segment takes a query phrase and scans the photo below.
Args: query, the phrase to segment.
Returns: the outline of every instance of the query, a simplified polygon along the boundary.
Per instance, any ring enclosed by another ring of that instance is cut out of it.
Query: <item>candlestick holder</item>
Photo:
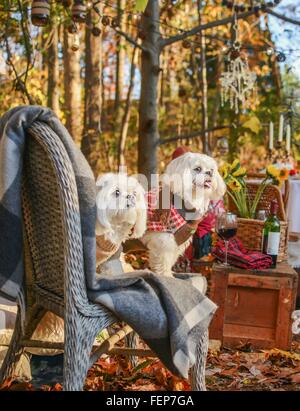
[[[268,148],[267,153],[265,159],[269,162],[273,163],[274,159],[275,161],[276,155],[276,151],[273,147],[272,149]]]
[[[274,157],[274,162],[277,163],[282,163],[285,159],[286,155],[285,150],[286,152],[284,145],[282,141],[277,141],[276,146],[276,151]]]

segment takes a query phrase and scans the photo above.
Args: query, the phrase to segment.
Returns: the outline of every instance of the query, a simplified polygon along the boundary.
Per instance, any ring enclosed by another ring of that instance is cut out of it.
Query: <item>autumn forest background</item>
[[[297,158],[300,144],[299,99],[300,86],[298,64],[300,56],[300,49],[297,43],[299,24],[295,18],[299,14],[300,2],[285,0],[267,13],[245,9],[238,13],[239,37],[243,52],[248,56],[250,68],[257,74],[257,91],[251,99],[249,107],[236,114],[227,103],[222,107],[220,77],[225,67],[231,43],[233,12],[219,0],[148,0],[108,0],[86,2],[87,10],[85,23],[76,23],[72,20],[71,1],[51,1],[51,18],[49,24],[41,28],[32,25],[30,16],[31,0],[2,0],[0,6],[0,114],[19,104],[38,104],[51,107],[58,115],[82,150],[96,174],[109,170],[117,170],[119,165],[126,165],[130,172],[142,172],[148,176],[156,170],[161,170],[178,144],[184,144],[222,159],[232,159],[238,156],[255,170],[265,162],[269,122],[274,121],[276,131],[280,113],[284,112],[292,123],[293,154]]]

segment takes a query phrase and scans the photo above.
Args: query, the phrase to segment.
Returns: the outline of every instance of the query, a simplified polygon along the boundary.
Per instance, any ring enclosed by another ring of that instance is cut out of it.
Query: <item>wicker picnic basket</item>
[[[285,261],[287,258],[288,223],[287,220],[282,195],[278,187],[276,186],[270,185],[265,188],[258,205],[257,210],[265,210],[269,213],[272,200],[277,200],[279,206],[278,208],[277,217],[279,218],[281,227],[280,232],[280,242],[277,260],[279,262]],[[237,236],[243,243],[246,248],[251,250],[262,251],[263,245],[263,232],[264,222],[256,219],[238,218],[238,225]],[[248,194],[251,200],[253,200],[260,183],[252,183],[247,183]],[[236,213],[237,211],[236,207],[232,200],[229,198],[229,202],[228,206],[229,210]]]

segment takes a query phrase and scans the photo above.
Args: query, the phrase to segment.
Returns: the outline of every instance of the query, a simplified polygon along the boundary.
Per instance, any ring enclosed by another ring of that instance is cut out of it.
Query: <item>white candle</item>
[[[270,122],[269,129],[269,149],[272,150],[274,146],[274,126],[273,122]]]
[[[280,116],[279,129],[279,133],[278,142],[282,142],[283,138],[283,133],[284,119],[282,113]]]
[[[290,152],[291,144],[291,128],[289,124],[287,125],[286,134],[286,148],[287,152]]]

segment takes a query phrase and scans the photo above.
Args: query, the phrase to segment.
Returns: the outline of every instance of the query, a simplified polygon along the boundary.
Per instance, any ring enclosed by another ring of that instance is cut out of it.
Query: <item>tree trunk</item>
[[[282,83],[279,65],[277,60],[274,56],[270,59],[271,61],[272,72],[273,76],[276,93],[276,95],[278,98],[279,105],[281,101],[282,89]],[[268,15],[265,15],[264,18],[266,29],[267,34],[266,35],[269,46],[273,48],[273,49],[277,49],[273,41],[272,40],[271,32],[269,26],[269,24]]]
[[[208,129],[208,122],[207,91],[207,78],[206,55],[206,49],[205,36],[204,32],[200,32],[201,44],[201,102],[201,110],[202,114],[201,118],[202,140],[202,149],[204,154],[211,155],[211,151],[209,143],[209,136],[207,132],[204,131]]]
[[[118,160],[118,166],[125,166],[125,156],[124,158],[125,147],[128,129],[130,116],[130,107],[133,89],[134,85],[135,71],[136,69],[135,60],[137,48],[135,47],[133,51],[132,56],[130,72],[130,80],[126,99],[126,103],[123,117],[122,121],[120,137],[119,141]]]
[[[216,76],[214,81],[216,85],[216,91],[212,108],[211,121],[211,127],[213,128],[217,126],[218,122],[218,116],[220,111],[220,107],[221,99],[220,100],[221,90],[220,78],[223,68],[224,64],[223,59],[223,55],[220,53],[217,58],[217,69]],[[212,131],[210,142],[210,146],[212,151],[213,151],[216,145],[216,137],[215,139]]]
[[[101,61],[102,47],[102,36],[94,36],[91,30],[92,22],[99,19],[93,10],[90,10],[87,16],[86,32],[85,37],[85,88],[84,111],[84,129],[81,148],[95,174],[97,173],[100,149],[101,125],[101,117],[102,95],[101,89],[102,65]],[[97,22],[97,27],[101,28],[101,23]]]
[[[142,25],[141,29],[144,37],[143,44],[147,49],[147,51],[142,50],[141,71],[141,91],[139,109],[139,129],[138,152],[138,169],[139,173],[144,174],[150,182],[151,174],[157,173],[157,145],[159,138],[157,104],[157,92],[159,73],[159,68],[160,46],[159,42],[160,38],[159,29],[159,4],[158,0],[149,0],[144,14],[142,18]]]
[[[65,26],[63,35],[64,39],[63,44],[64,77],[64,95],[65,105],[66,127],[73,138],[76,142],[80,142],[82,126],[81,105],[81,90],[80,67],[80,51],[72,51],[71,48],[73,37],[73,35],[69,34],[67,29]]]
[[[200,34],[201,52],[201,115],[201,127],[202,133],[201,137],[202,143],[202,150],[204,154],[211,154],[209,143],[209,136],[207,132],[204,131],[208,129],[208,120],[207,97],[207,78],[206,55],[206,40],[204,31],[200,31],[199,36]],[[198,0],[198,14],[199,26],[202,22],[201,13],[201,4],[200,0]]]
[[[56,23],[53,18],[50,30],[51,39],[49,47],[47,51],[47,55],[48,57],[47,61],[48,69],[48,76],[47,99],[47,104],[54,112],[59,113],[59,68],[58,45],[58,28]]]

